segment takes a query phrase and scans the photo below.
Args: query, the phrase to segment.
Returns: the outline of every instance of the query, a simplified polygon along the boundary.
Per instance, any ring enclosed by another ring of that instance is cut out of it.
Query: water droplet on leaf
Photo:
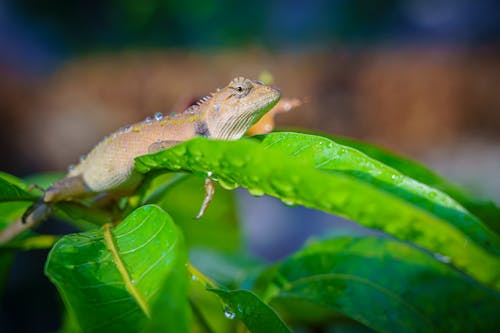
[[[236,315],[229,306],[226,306],[224,309],[224,313],[225,317],[231,320],[235,319]]]
[[[175,147],[172,151],[174,152],[174,154],[180,157],[185,155],[186,153],[186,147],[184,144],[183,146],[179,146]]]
[[[253,196],[258,197],[263,196],[265,194],[264,191],[258,188],[250,188],[252,189],[248,189],[249,193]]]
[[[281,199],[281,200],[283,203],[284,204],[287,206],[294,206],[296,205],[294,201],[289,199]]]
[[[275,179],[271,179],[271,185],[280,196],[293,196],[294,188],[294,187],[291,183],[286,180],[284,180],[273,178]]]
[[[239,185],[235,182],[229,180],[219,179],[219,182],[221,186],[225,189],[230,190],[232,190],[236,189]]]
[[[244,159],[244,158],[237,156],[231,156],[228,160],[231,166],[238,168],[240,168],[244,166],[246,162]]]
[[[434,255],[435,259],[436,259],[441,262],[445,263],[449,263],[451,262],[451,258],[447,256],[445,256],[439,253],[434,253]]]

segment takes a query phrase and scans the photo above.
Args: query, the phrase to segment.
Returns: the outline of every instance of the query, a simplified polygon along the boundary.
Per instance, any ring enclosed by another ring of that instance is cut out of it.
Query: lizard
[[[70,167],[67,175],[44,191],[38,202],[27,209],[22,218],[22,222],[32,228],[51,215],[51,205],[63,201],[73,201],[106,193],[121,193],[133,191],[143,181],[143,176],[134,170],[134,161],[136,157],[168,148],[197,136],[226,140],[235,140],[241,138],[249,128],[277,104],[281,96],[280,89],[256,80],[252,80],[239,76],[230,81],[228,85],[202,98],[182,112],[164,117],[160,112],[136,124],[125,126],[102,140],[86,155],[81,158],[78,165]],[[202,217],[214,194],[214,182],[208,177],[205,182],[205,197],[196,218]]]

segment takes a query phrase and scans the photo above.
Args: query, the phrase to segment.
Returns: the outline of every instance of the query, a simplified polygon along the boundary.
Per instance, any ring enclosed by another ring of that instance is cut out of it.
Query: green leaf
[[[276,283],[271,289],[272,293],[268,297],[273,305],[284,307],[292,300],[305,300],[328,308],[343,314],[381,332],[407,332],[412,331],[435,332],[483,332],[494,331],[498,325],[497,315],[500,304],[500,293],[484,287],[449,265],[435,260],[433,256],[402,242],[387,237],[341,236],[335,238],[311,243],[303,249],[282,263],[275,278]]]
[[[306,158],[295,159],[282,150],[247,139],[235,141],[216,141],[203,138],[197,138],[152,155],[146,155],[136,159],[136,169],[143,173],[153,170],[190,171],[200,174],[211,175],[223,185],[234,187],[235,183],[247,188],[254,195],[266,194],[277,197],[288,203],[299,204],[343,216],[369,227],[379,229],[404,240],[410,241],[431,251],[447,257],[457,266],[466,271],[480,281],[500,289],[500,242],[495,234],[490,232],[478,221],[468,216],[466,210],[460,211],[460,206],[437,191],[428,194],[424,184],[414,184],[431,203],[437,198],[436,206],[446,205],[442,210],[454,210],[459,212],[456,216],[465,220],[451,221],[441,215],[435,215],[421,206],[409,201],[410,196],[404,192],[390,191],[376,183],[370,183],[351,174],[319,170],[315,168],[314,163]],[[464,234],[464,230],[472,230],[471,236]]]
[[[325,134],[320,134],[340,144],[354,148],[375,159],[383,163],[420,182],[440,190],[450,196],[472,213],[477,216],[493,230],[500,234],[500,209],[496,204],[491,201],[483,200],[475,198],[470,194],[456,185],[451,183],[421,164],[398,155],[380,147],[348,138],[338,137],[332,137]]]
[[[233,319],[237,318],[241,320],[250,331],[255,333],[260,332],[292,332],[280,318],[276,312],[269,306],[263,302],[260,298],[250,291],[244,290],[227,291],[219,289],[208,289],[216,294],[226,303],[225,314],[229,319]]]
[[[177,290],[168,303],[164,301],[163,290],[171,288],[163,284],[172,281],[182,282],[180,277],[185,261],[185,251],[183,247],[182,235],[168,214],[156,206],[151,205],[139,208],[117,226],[112,228],[107,224],[100,229],[65,236],[55,244],[49,255],[46,265],[46,274],[58,289],[71,315],[75,317],[84,332],[138,332],[146,326],[148,315],[152,318],[151,325],[167,322],[171,331],[186,332],[187,323],[183,320],[186,318],[187,291],[184,284],[180,283]],[[155,305],[156,300],[164,306],[161,312]]]
[[[495,254],[500,254],[500,238],[490,230],[477,219],[446,194],[417,181],[378,161],[373,159],[353,148],[341,145],[331,140],[318,136],[293,133],[273,133],[268,135],[263,139],[262,144],[267,147],[271,146],[287,153],[290,157],[313,163],[314,167],[323,170],[348,174],[364,182],[371,184],[404,200],[415,206],[449,222],[475,241],[487,248],[494,244],[492,249]]]

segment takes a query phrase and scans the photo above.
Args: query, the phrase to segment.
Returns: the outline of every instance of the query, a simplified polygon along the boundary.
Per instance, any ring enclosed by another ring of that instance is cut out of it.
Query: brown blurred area
[[[277,123],[279,127],[303,128],[352,137],[379,144],[401,153],[423,160],[438,147],[458,147],[471,138],[494,146],[500,140],[500,50],[462,49],[403,48],[364,51],[336,50],[314,53],[269,53],[256,50],[211,53],[157,52],[132,52],[91,56],[69,62],[50,76],[34,79],[0,69],[0,74],[1,169],[21,176],[32,172],[65,170],[68,165],[75,162],[104,136],[124,125],[135,122],[156,112],[180,111],[192,97],[202,96],[225,84],[235,76],[242,75],[257,78],[264,69],[272,74],[276,85],[282,89],[284,96],[304,98],[308,101],[305,105],[288,113],[278,115]]]

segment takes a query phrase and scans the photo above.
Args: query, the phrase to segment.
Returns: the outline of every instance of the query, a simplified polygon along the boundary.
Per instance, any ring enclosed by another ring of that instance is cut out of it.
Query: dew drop
[[[154,114],[154,118],[158,121],[162,120],[163,118],[163,114],[160,112],[158,112]]]
[[[286,198],[280,200],[284,203],[282,204],[285,204],[287,206],[294,206],[296,205],[295,202],[289,199],[284,199]]]
[[[147,124],[151,124],[153,120],[152,119],[152,118],[148,116],[145,120],[146,125]]]
[[[434,253],[434,255],[435,259],[436,259],[441,262],[445,263],[449,263],[451,262],[451,258],[447,256],[445,256],[439,253]]]
[[[243,167],[246,163],[246,162],[243,158],[236,156],[230,156],[232,157],[228,158],[228,162],[234,167],[239,168]]]
[[[293,194],[294,190],[294,186],[288,182],[277,178],[273,178],[275,179],[271,179],[271,184],[276,191],[277,192],[282,196],[290,196]]]
[[[236,313],[232,311],[232,309],[228,306],[227,305],[224,309],[224,316],[229,319],[231,320],[235,319],[236,315]]]
[[[219,182],[221,186],[225,189],[229,190],[233,190],[237,188],[239,185],[235,182],[230,181],[221,179],[219,179]]]
[[[221,88],[217,88],[216,91],[216,92],[220,92],[221,90]]]
[[[220,105],[218,104],[214,104],[214,109],[217,113],[220,109]]]
[[[207,177],[210,177],[214,174],[213,173],[212,171],[208,171],[207,173]]]
[[[186,146],[178,146],[173,149],[173,153],[179,157],[182,157],[186,155]]]
[[[256,188],[251,188],[253,189],[248,189],[249,192],[252,196],[259,197],[264,195],[264,191],[260,189]]]

